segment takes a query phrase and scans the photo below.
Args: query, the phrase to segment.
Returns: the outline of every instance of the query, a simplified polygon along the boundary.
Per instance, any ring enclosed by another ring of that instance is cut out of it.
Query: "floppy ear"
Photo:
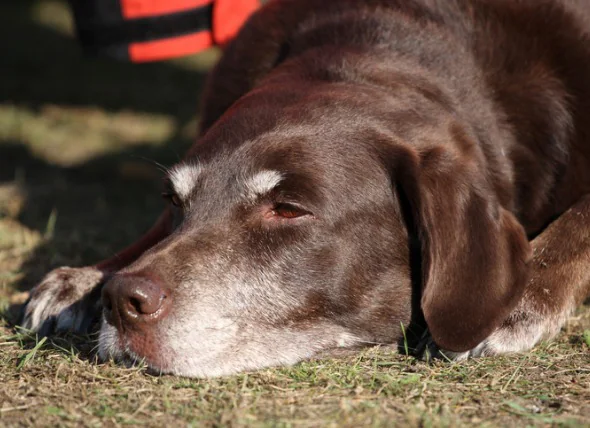
[[[445,147],[436,147],[421,153],[408,151],[398,160],[395,173],[398,192],[402,192],[410,211],[414,229],[420,239],[422,256],[422,288],[421,307],[433,339],[443,349],[459,352],[468,350],[476,346],[504,321],[520,299],[528,278],[528,261],[531,256],[531,250],[523,228],[511,212],[502,207],[476,161]]]

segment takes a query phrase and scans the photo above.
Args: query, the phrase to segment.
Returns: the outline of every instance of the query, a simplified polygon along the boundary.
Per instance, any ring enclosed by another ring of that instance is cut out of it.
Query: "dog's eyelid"
[[[178,207],[182,207],[183,203],[181,199],[177,193],[173,191],[165,191],[161,194],[164,199],[165,199],[170,202],[173,206]]]
[[[175,192],[173,184],[170,178],[171,177],[166,176],[162,181],[162,195],[166,194],[173,193]]]
[[[295,209],[300,211],[305,212],[311,213],[311,211],[306,207],[302,204],[296,201],[285,199],[276,199],[274,203],[275,207],[282,207]]]
[[[275,202],[270,210],[266,213],[265,217],[268,219],[274,219],[278,218],[284,220],[293,220],[307,218],[315,218],[314,214],[309,210],[298,203],[288,202]]]

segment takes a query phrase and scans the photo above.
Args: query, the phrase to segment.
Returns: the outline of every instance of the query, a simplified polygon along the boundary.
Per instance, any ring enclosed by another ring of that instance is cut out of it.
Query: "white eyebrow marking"
[[[182,164],[174,166],[170,171],[169,177],[173,187],[177,194],[182,198],[187,198],[194,188],[199,177],[202,172],[202,168],[199,164],[193,163],[188,164]]]
[[[259,172],[245,181],[244,186],[246,190],[246,196],[250,198],[254,198],[260,195],[262,195],[268,192],[277,186],[284,178],[282,174],[277,171],[271,170],[264,170]]]

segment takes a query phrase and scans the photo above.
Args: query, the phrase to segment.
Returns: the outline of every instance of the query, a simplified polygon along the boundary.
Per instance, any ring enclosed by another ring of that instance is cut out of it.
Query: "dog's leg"
[[[468,352],[456,353],[442,351],[445,355],[457,359],[525,351],[530,349],[542,340],[550,339],[558,334],[565,322],[572,313],[590,294],[590,195],[586,195],[556,220],[540,235],[532,243],[533,250],[532,271],[530,280],[519,305],[502,326],[476,347]]]
[[[62,267],[52,271],[34,288],[23,310],[21,325],[44,336],[56,332],[70,331],[77,333],[87,333],[102,310],[101,299],[101,289],[106,279],[112,274],[133,262],[147,250],[167,236],[171,230],[171,216],[169,210],[166,210],[151,229],[137,241],[111,258],[95,265],[81,268]]]

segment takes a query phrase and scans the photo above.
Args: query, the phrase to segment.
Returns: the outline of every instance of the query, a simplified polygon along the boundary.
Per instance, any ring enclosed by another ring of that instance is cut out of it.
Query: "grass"
[[[562,340],[543,345],[531,354],[471,361],[459,364],[440,362],[429,364],[383,349],[368,349],[353,357],[305,362],[289,368],[272,369],[212,380],[194,380],[169,376],[155,377],[145,374],[141,368],[125,369],[108,364],[97,365],[89,355],[87,342],[83,342],[86,349],[70,348],[77,338],[60,338],[35,344],[18,334],[2,336],[0,346],[4,349],[0,362],[3,366],[0,382],[10,389],[10,395],[5,394],[0,412],[2,423],[95,425],[106,423],[114,425],[137,424],[157,426],[180,422],[197,425],[313,426],[324,425],[369,425],[452,426],[473,424],[517,426],[540,425],[580,426],[587,424],[590,407],[588,384],[588,349]]]
[[[39,340],[25,331],[10,328],[15,306],[26,298],[26,293],[49,269],[61,265],[85,265],[109,255],[141,234],[156,217],[162,206],[158,196],[160,173],[152,160],[169,165],[189,146],[196,127],[198,97],[205,73],[217,56],[213,52],[159,64],[134,65],[83,57],[71,37],[71,21],[63,2],[21,0],[0,5],[0,36],[5,42],[0,78],[0,306],[6,310],[0,324],[0,426],[56,425],[75,426],[165,425],[210,426],[392,426],[590,426],[590,308],[582,308],[555,342],[544,343],[528,354],[476,360],[458,364],[441,361],[426,363],[385,348],[368,349],[343,358],[304,362],[293,367],[273,369],[210,380],[196,380],[146,374],[141,367],[129,369],[94,361],[95,337],[61,337]]]

